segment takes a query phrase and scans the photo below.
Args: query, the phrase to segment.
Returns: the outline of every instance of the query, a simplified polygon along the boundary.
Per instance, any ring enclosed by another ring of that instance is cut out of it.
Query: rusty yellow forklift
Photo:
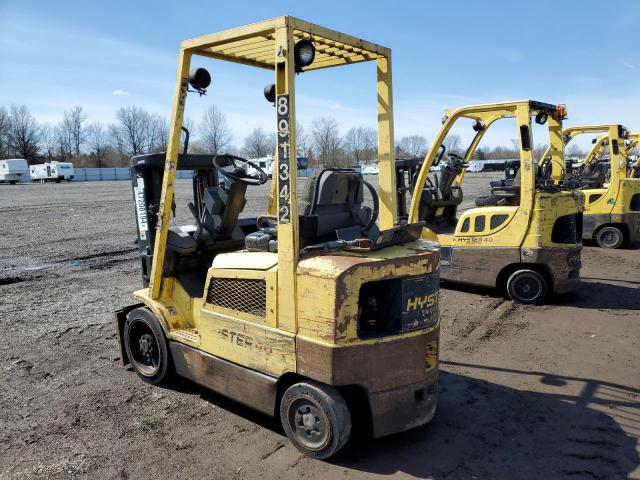
[[[409,159],[396,161],[399,218],[411,224],[421,220],[426,222],[423,238],[438,240],[441,245],[441,278],[451,282],[497,288],[505,291],[511,299],[524,304],[541,303],[550,291],[563,293],[576,289],[580,283],[582,214],[583,199],[580,193],[562,191],[551,182],[548,162],[539,169],[534,161],[531,126],[532,118],[540,125],[548,124],[549,140],[554,161],[565,162],[561,131],[566,112],[564,105],[555,105],[533,101],[520,101],[462,107],[446,111],[442,126],[425,159]],[[476,198],[474,207],[458,215],[458,207],[463,203],[463,183],[468,165],[488,129],[500,119],[515,119],[519,144],[519,157],[513,178],[491,182],[491,194]],[[460,121],[468,123],[473,132],[471,142],[465,151],[447,151],[445,139],[454,126]],[[432,167],[438,167],[439,173],[432,172]],[[411,203],[407,210],[409,195]]]
[[[132,159],[133,184],[144,289],[134,292],[136,303],[116,312],[116,329],[124,364],[130,364],[143,381],[161,385],[174,372],[259,411],[279,418],[288,438],[303,454],[324,460],[338,451],[349,438],[353,416],[365,416],[375,438],[425,424],[434,416],[437,393],[439,324],[438,295],[439,252],[436,244],[420,239],[421,223],[395,226],[395,184],[391,174],[376,193],[353,169],[322,169],[298,206],[295,121],[295,74],[310,75],[313,70],[370,61],[377,65],[378,153],[382,170],[393,172],[393,124],[390,49],[290,17],[285,16],[184,41],[180,49],[169,145],[166,155],[144,155]],[[183,116],[189,90],[204,94],[212,79],[206,69],[189,70],[196,55],[272,70],[276,81],[263,94],[273,103],[277,150],[272,197],[263,217],[241,218],[247,189],[264,184],[268,178],[258,165],[236,156],[179,154]],[[196,224],[170,226],[178,169],[193,170],[193,200],[188,205]],[[374,207],[363,206],[363,189],[370,189]]]
[[[592,239],[602,248],[620,248],[626,242],[640,242],[640,183],[633,177],[634,167],[628,157],[635,145],[630,133],[624,126],[617,124],[599,125],[576,126],[563,129],[563,136],[565,144],[582,135],[599,135],[593,141],[592,147],[575,173],[570,167],[558,162],[553,162],[553,179],[556,184],[570,189],[579,188],[585,196],[585,208],[583,220],[583,239]],[[540,160],[544,162],[549,152],[545,152]]]

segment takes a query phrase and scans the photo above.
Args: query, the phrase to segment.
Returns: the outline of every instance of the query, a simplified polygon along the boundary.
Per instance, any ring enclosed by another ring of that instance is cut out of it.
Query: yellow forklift
[[[579,188],[585,195],[585,208],[583,220],[583,238],[592,239],[602,248],[620,248],[626,242],[640,242],[640,184],[634,176],[635,162],[630,162],[629,156],[637,141],[624,126],[617,124],[600,125],[578,126],[563,129],[563,136],[565,145],[580,135],[598,135],[593,141],[592,147],[575,173],[571,167],[558,162],[553,162],[553,178],[555,183],[572,189]],[[547,150],[540,160],[545,161],[549,154]]]
[[[382,170],[394,171],[391,54],[390,49],[291,17],[285,16],[184,41],[180,48],[168,153],[132,158],[133,189],[144,288],[133,293],[136,303],[116,312],[115,326],[124,365],[129,364],[143,381],[162,385],[173,372],[266,414],[279,418],[288,438],[303,454],[324,460],[338,451],[350,437],[353,416],[368,420],[375,438],[429,423],[436,409],[438,369],[439,321],[438,296],[439,251],[435,243],[420,239],[421,223],[395,226],[395,186],[392,174],[380,185],[379,194],[353,169],[324,169],[306,189],[298,205],[295,121],[295,78],[315,70],[369,61],[377,65],[378,153]],[[241,218],[247,188],[258,188],[268,177],[254,162],[230,155],[192,155],[179,152],[187,92],[205,94],[212,78],[206,69],[189,69],[195,55],[274,71],[275,83],[266,87],[263,95],[273,104],[277,148],[270,202],[263,217]],[[187,204],[196,222],[192,225],[171,225],[177,170],[193,171],[193,200]],[[374,207],[363,206],[363,189],[370,189]]]
[[[550,179],[551,168],[547,162],[539,169],[534,159],[531,127],[532,117],[540,125],[547,123],[553,159],[564,163],[564,152],[561,131],[566,112],[564,105],[555,105],[533,101],[516,101],[463,107],[446,111],[442,126],[425,159],[397,160],[396,166],[399,218],[410,223],[426,221],[423,238],[437,240],[441,245],[441,278],[451,282],[498,288],[506,292],[511,299],[524,304],[541,303],[549,292],[563,293],[576,289],[580,282],[583,196],[579,193],[561,191]],[[491,194],[476,198],[474,207],[458,215],[458,207],[462,204],[465,173],[485,133],[495,122],[502,119],[515,119],[519,144],[519,158],[514,165],[506,165],[516,172],[509,178],[491,183]],[[449,151],[446,147],[446,137],[458,122],[470,124],[472,140],[465,151]],[[408,196],[411,202],[407,210]]]

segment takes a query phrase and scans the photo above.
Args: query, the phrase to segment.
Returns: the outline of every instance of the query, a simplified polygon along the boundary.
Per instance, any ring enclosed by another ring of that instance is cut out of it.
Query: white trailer
[[[43,164],[37,164],[30,167],[31,181],[38,181],[42,183],[52,181],[58,183],[63,180],[70,181],[74,178],[74,168],[72,163],[68,162],[60,162],[55,161],[51,162],[47,162]]]
[[[267,174],[268,178],[272,178],[273,166],[274,162],[274,158],[275,157],[271,156],[264,157],[251,159],[249,160],[259,167]],[[251,175],[257,173],[257,170],[250,165],[247,164],[246,167],[247,174]]]
[[[30,180],[29,167],[27,161],[24,159],[7,159],[5,160],[0,160],[0,183],[5,183],[14,184],[23,182],[27,182]]]

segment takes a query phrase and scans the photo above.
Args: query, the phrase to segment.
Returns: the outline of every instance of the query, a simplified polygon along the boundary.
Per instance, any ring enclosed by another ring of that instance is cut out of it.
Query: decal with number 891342
[[[278,196],[278,223],[290,223],[290,125],[289,120],[290,116],[289,99],[289,95],[279,95],[276,102],[277,118],[277,122],[278,172],[277,176]]]

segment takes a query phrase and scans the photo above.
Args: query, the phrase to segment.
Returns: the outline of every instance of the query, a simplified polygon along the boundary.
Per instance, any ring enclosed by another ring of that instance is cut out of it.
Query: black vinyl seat
[[[323,169],[310,176],[303,192],[301,214],[303,218],[301,223],[315,227],[305,232],[307,236],[320,237],[332,234],[337,230],[354,227],[365,227],[371,216],[371,208],[362,205],[363,201],[363,188],[364,182],[360,174],[353,170],[347,169]]]
[[[195,225],[189,225],[185,226],[173,226],[169,228],[167,239],[167,251],[180,255],[188,255],[196,252],[198,245],[196,239],[194,238],[194,234],[197,228]]]
[[[477,207],[488,206],[515,206],[519,205],[520,199],[520,186],[521,182],[520,177],[520,170],[518,170],[512,182],[506,184],[501,186],[493,186],[491,190],[491,195],[482,196],[475,198],[475,204]]]

